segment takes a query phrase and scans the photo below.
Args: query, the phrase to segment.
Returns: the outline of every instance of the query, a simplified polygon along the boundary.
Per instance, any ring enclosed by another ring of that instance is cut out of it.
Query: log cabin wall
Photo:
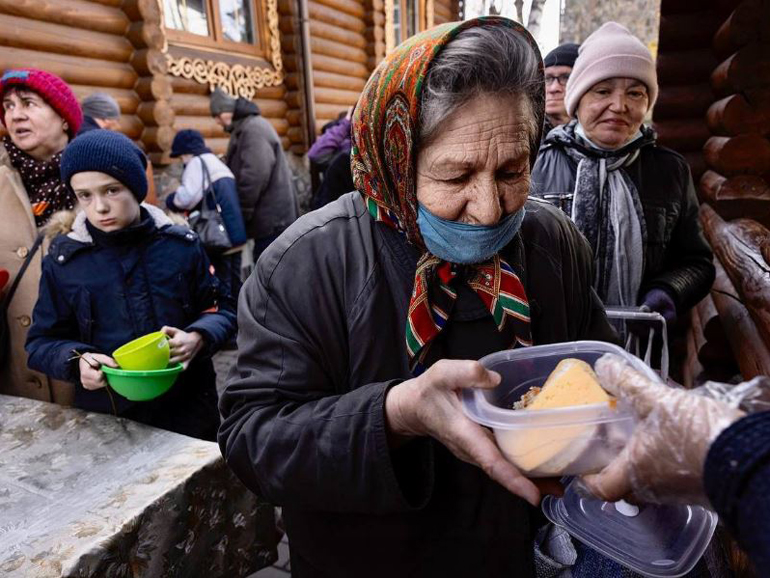
[[[136,141],[141,139],[145,126],[138,113],[143,101],[135,90],[140,76],[131,62],[137,49],[127,36],[133,23],[121,7],[122,0],[0,0],[0,70],[27,66],[46,70],[58,75],[70,84],[79,99],[97,91],[106,92],[116,99],[121,109],[121,130]]]
[[[661,142],[683,153],[691,163],[701,204],[701,219],[706,237],[715,252],[716,281],[709,296],[693,310],[685,381],[694,386],[705,379],[727,379],[738,372],[745,379],[770,373],[770,183],[770,0],[720,0],[706,5],[688,0],[663,0],[658,71],[662,94],[654,115]],[[731,356],[723,355],[728,343]]]

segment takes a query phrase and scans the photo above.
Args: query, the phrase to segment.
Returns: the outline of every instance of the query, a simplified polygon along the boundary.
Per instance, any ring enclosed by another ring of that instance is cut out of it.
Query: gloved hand
[[[660,313],[665,319],[668,327],[671,327],[677,320],[676,304],[669,292],[663,289],[656,288],[649,291],[645,296],[642,302],[642,307],[646,307],[651,311]]]
[[[726,401],[711,398],[712,388],[706,386],[692,391],[667,386],[652,380],[632,368],[620,357],[607,353],[595,363],[595,370],[603,387],[609,392],[632,407],[640,420],[632,437],[620,455],[599,474],[587,476],[582,480],[590,492],[607,501],[627,500],[657,503],[673,503],[708,504],[702,481],[704,463],[710,445],[723,430],[746,413],[736,408],[744,396],[750,396],[757,388],[756,380],[730,389],[734,393],[744,392],[740,395],[733,395]]]

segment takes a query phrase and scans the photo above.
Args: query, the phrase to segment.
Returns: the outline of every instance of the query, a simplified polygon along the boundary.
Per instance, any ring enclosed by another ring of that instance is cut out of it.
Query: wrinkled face
[[[80,208],[84,211],[89,222],[98,229],[105,232],[121,230],[133,224],[139,219],[140,205],[129,189],[113,177],[104,173],[91,171],[73,174],[70,184],[76,195]]]
[[[645,85],[637,80],[626,78],[613,78],[598,83],[591,87],[579,101],[576,114],[588,138],[596,144],[606,149],[618,149],[628,143],[641,127],[649,104],[648,92]]]
[[[6,125],[12,141],[17,147],[37,160],[48,160],[55,154],[63,150],[69,139],[67,132],[68,125],[41,96],[32,91],[21,89],[11,89],[3,96],[3,112]]]
[[[417,198],[429,211],[442,218],[470,224],[495,225],[502,217],[518,211],[526,202],[530,181],[530,140],[535,130],[535,119],[528,98],[519,96],[482,94],[469,101],[447,118],[432,140],[421,147],[417,159]]]
[[[230,126],[232,122],[233,112],[224,112],[219,114],[214,117],[215,121],[224,129]]]
[[[558,120],[559,123],[564,123],[568,121],[569,117],[565,108],[564,99],[566,88],[566,78],[572,72],[572,67],[559,65],[544,68],[546,97],[545,111],[548,116]]]

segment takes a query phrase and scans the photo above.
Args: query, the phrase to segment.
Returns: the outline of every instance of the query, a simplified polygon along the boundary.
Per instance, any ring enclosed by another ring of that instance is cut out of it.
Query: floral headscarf
[[[511,347],[531,344],[529,306],[523,285],[511,266],[497,254],[487,262],[471,266],[463,266],[442,261],[427,251],[417,224],[417,203],[415,165],[422,89],[430,64],[447,44],[464,30],[480,25],[507,27],[522,35],[539,55],[539,50],[529,33],[514,21],[499,17],[483,17],[463,22],[444,24],[414,36],[395,49],[378,67],[370,78],[358,102],[353,118],[352,172],[355,185],[362,195],[372,218],[402,232],[409,242],[424,252],[418,263],[406,329],[406,343],[413,374],[420,374],[429,345],[446,324],[457,296],[456,283],[465,282],[480,296],[494,318],[499,331],[509,333]],[[542,111],[538,111],[537,126],[542,126]],[[532,150],[530,163],[534,162],[538,150]]]

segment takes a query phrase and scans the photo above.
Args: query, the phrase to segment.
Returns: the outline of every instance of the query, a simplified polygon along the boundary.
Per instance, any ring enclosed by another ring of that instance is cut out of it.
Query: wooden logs
[[[683,85],[700,83],[709,76],[718,63],[709,49],[700,49],[658,54],[657,60],[658,82],[663,86],[670,84]]]
[[[363,2],[352,0],[315,0],[320,4],[327,7],[331,11],[341,12],[359,18],[363,19],[365,15],[365,7]]]
[[[125,37],[137,48],[149,48],[157,50],[163,50],[165,43],[165,36],[162,29],[159,25],[141,21],[132,23]]]
[[[124,12],[119,8],[100,5],[86,0],[71,0],[63,1],[41,0],[0,0],[0,13],[24,17],[37,22],[49,22],[71,27],[118,35],[123,35],[128,27],[129,21]]]
[[[68,83],[95,86],[103,86],[117,88],[132,88],[136,81],[137,75],[129,64],[93,59],[85,60],[81,57],[75,57],[67,55],[33,51],[24,49],[10,48],[0,49],[0,70],[18,67],[22,63],[35,63],[35,66],[58,75]]]
[[[126,62],[132,54],[133,48],[127,39],[118,35],[79,29],[64,25],[42,22],[20,17],[0,14],[0,45],[25,49],[90,58],[96,58],[119,62]]]
[[[210,118],[209,96],[185,93],[177,93],[172,98],[170,104],[175,113],[187,116],[197,116]],[[285,101],[274,99],[254,99],[255,104],[259,107],[262,115],[267,118],[285,118],[288,107]]]
[[[751,105],[743,94],[734,94],[716,102],[708,109],[707,118],[708,125],[714,135],[734,135],[752,133],[763,135],[770,134],[770,91],[765,90],[766,95],[756,108]]]
[[[753,175],[742,175],[726,178],[713,171],[706,171],[700,179],[699,188],[699,195],[702,201],[708,203],[723,219],[730,220],[749,215],[758,222],[770,228],[770,185],[761,177]]]
[[[362,78],[367,79],[370,73],[369,69],[366,64],[320,54],[313,53],[311,59],[313,67],[313,71],[322,71]],[[296,62],[291,61],[287,61],[284,66],[288,72],[298,72],[298,66]]]
[[[137,114],[138,116],[146,126],[170,126],[174,124],[175,116],[174,111],[166,99],[157,101],[150,101],[144,102],[138,107]]]
[[[69,84],[79,101],[95,92],[100,92],[107,93],[115,99],[119,106],[123,114],[134,114],[141,102],[134,90],[126,89],[117,89],[109,87],[98,87],[83,85]]]
[[[138,80],[135,87],[136,92],[142,100],[167,100],[171,98],[173,94],[172,82],[167,76],[155,76],[153,77],[143,77]]]
[[[311,37],[310,41],[312,52],[319,55],[324,55],[345,60],[349,62],[366,63],[367,57],[365,50],[349,47],[339,43],[321,38]]]
[[[770,141],[762,136],[749,134],[732,137],[711,137],[704,146],[704,156],[708,164],[719,173],[727,176],[745,174],[761,175],[770,172]]]
[[[770,85],[770,44],[753,44],[743,48],[719,65],[711,75],[711,83],[714,90],[720,97],[752,88],[760,88]]]
[[[760,375],[770,375],[770,350],[763,342],[749,313],[721,264],[718,259],[713,259],[716,270],[716,277],[711,292],[712,299],[719,314],[721,323],[743,378],[747,380]]]
[[[743,46],[760,41],[763,30],[768,30],[770,26],[770,8],[767,3],[756,0],[745,0],[740,2],[732,13],[724,22],[714,36],[713,45],[715,52],[721,57],[726,58]]]
[[[716,212],[707,205],[701,205],[700,214],[706,236],[714,251],[741,297],[744,305],[748,310],[766,347],[770,344],[770,263],[766,262],[761,248],[770,243],[770,230],[750,219],[739,219],[729,222],[723,221]]]
[[[339,105],[343,109],[349,106],[356,104],[360,95],[359,91],[352,91],[335,89],[323,87],[317,87],[315,90],[315,95],[316,101],[328,104],[334,104]]]
[[[308,0],[308,14],[311,22],[316,21],[323,22],[337,26],[344,29],[356,32],[361,32],[365,31],[366,25],[363,18],[335,10],[330,10],[321,3],[314,0]],[[286,3],[292,3],[294,0],[279,0],[279,8]],[[281,9],[281,13],[285,13],[285,10]]]
[[[174,128],[177,130],[192,129],[199,131],[205,139],[214,138],[226,138],[227,134],[220,125],[218,125],[212,117],[198,116],[188,116],[180,114],[176,116]]]
[[[309,24],[311,36],[337,42],[347,46],[366,50],[366,40],[360,32],[352,31],[342,27],[318,21],[311,21]]]
[[[120,128],[120,132],[135,140],[140,138],[144,127],[139,118],[135,115],[121,115],[119,120]]]
[[[365,80],[361,78],[348,76],[322,71],[313,70],[313,76],[314,86],[331,88],[361,92],[366,84]],[[297,73],[288,73],[285,77],[285,85],[291,90],[297,90],[300,88],[301,76]]]
[[[159,50],[151,49],[141,49],[135,51],[131,59],[131,64],[140,76],[148,76],[163,75],[167,74],[168,66],[165,54]]]
[[[716,370],[723,368],[734,368],[734,358],[720,321],[718,313],[713,303],[711,296],[707,295],[693,310],[693,326],[698,358],[702,366],[707,369]],[[728,371],[723,371],[720,373],[735,373]]]
[[[135,22],[142,21],[152,23],[158,23],[162,22],[161,5],[157,0],[124,0],[122,3],[122,9],[131,21]]]
[[[147,150],[151,152],[165,152],[170,150],[176,131],[171,126],[165,126],[161,127],[146,127],[141,135],[141,139]]]
[[[680,152],[687,151],[700,151],[710,135],[707,125],[700,119],[685,119],[679,120],[669,119],[655,123],[655,129],[658,134],[658,140],[663,145],[674,149]]]
[[[655,121],[672,118],[689,118],[702,117],[715,99],[708,83],[682,86],[669,85],[662,87],[653,111]]]
[[[663,51],[693,49],[710,45],[714,32],[718,29],[720,22],[719,18],[710,10],[701,10],[694,12],[678,14],[661,15],[659,27],[659,50]]]

